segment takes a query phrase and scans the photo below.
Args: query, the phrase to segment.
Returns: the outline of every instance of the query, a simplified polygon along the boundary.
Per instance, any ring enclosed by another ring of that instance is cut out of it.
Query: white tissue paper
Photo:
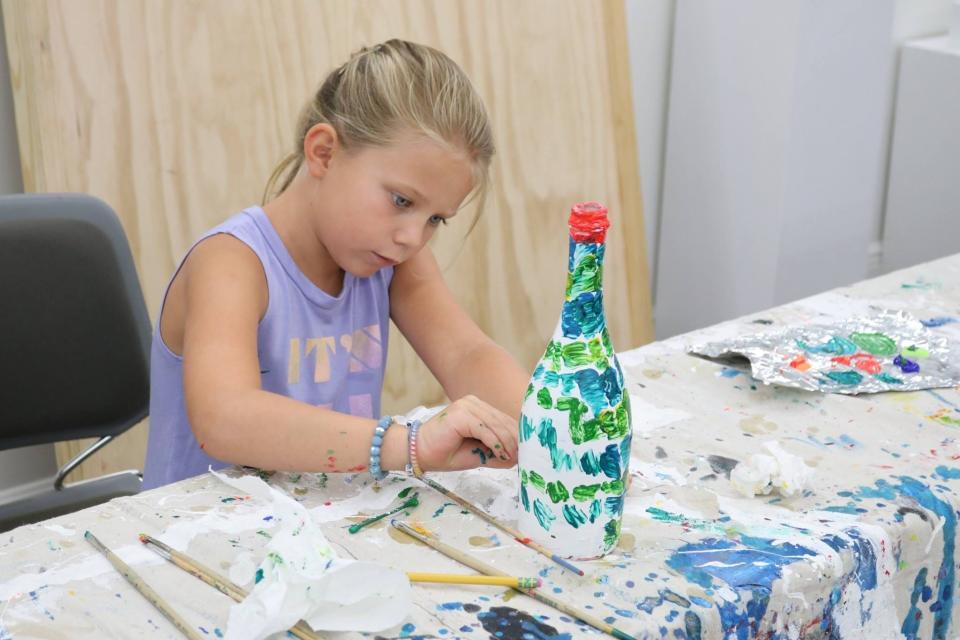
[[[766,495],[775,490],[781,495],[787,497],[801,493],[808,485],[813,475],[813,469],[807,465],[801,457],[785,452],[775,440],[764,443],[764,448],[772,455],[762,454],[752,454],[748,460],[740,462],[730,473],[731,484],[741,493],[749,498],[759,494]]]
[[[230,608],[225,640],[255,640],[289,629],[301,619],[305,620],[316,630],[377,632],[404,622],[411,608],[412,602],[410,583],[403,572],[383,565],[337,558],[325,537],[303,505],[254,476],[233,478],[210,470],[217,478],[241,492],[272,504],[278,527],[267,546],[267,556],[255,570],[255,575],[247,574],[255,583],[247,598]],[[246,569],[254,568],[248,563]]]

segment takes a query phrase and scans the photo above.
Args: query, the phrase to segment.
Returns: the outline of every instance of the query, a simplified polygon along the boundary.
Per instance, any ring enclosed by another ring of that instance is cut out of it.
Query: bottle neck
[[[571,340],[590,339],[606,332],[606,324],[603,306],[602,285],[603,264],[605,243],[581,242],[571,238],[569,246],[568,274],[565,300],[555,339],[566,339]]]
[[[570,302],[585,293],[592,294],[602,293],[603,264],[605,251],[605,243],[580,242],[570,237],[569,242],[568,269],[565,301]]]

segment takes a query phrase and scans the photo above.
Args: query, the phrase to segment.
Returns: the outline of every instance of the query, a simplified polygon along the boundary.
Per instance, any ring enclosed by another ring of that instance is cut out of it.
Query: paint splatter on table
[[[514,575],[539,575],[548,591],[641,638],[761,638],[779,640],[798,638],[925,638],[944,640],[960,637],[960,607],[953,596],[958,588],[960,483],[960,389],[851,397],[764,386],[740,371],[685,355],[688,344],[804,322],[824,322],[890,308],[906,310],[940,334],[960,342],[960,279],[959,255],[620,354],[635,409],[634,443],[622,538],[615,552],[602,560],[579,564],[588,574],[580,579],[427,490],[412,516],[453,544]],[[277,524],[267,505],[233,494],[213,477],[203,476],[0,535],[0,638],[109,637],[178,638],[177,632],[143,600],[80,537],[88,527],[145,577],[205,638],[224,635],[230,600],[141,548],[136,536],[144,530],[225,573],[242,558],[257,558]],[[419,571],[460,572],[462,567],[378,522],[352,535],[348,525],[387,510],[410,481],[396,477],[375,491],[364,475],[276,474],[267,480],[308,506],[339,553]],[[323,634],[331,638],[580,638],[599,634],[566,616],[506,589],[455,585],[415,585],[416,605],[406,623],[381,634]],[[742,498],[729,484],[730,470],[772,439],[817,469],[810,490],[794,498]],[[435,477],[441,483],[504,518],[516,511],[516,472],[482,470]]]

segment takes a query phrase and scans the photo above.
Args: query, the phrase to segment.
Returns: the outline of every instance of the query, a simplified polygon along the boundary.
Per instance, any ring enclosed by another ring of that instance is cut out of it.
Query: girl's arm
[[[260,261],[246,245],[231,236],[217,235],[202,242],[191,252],[181,272],[185,304],[181,327],[185,400],[188,418],[197,439],[208,455],[227,462],[269,469],[339,472],[366,470],[369,463],[370,445],[376,421],[324,409],[261,389],[257,350],[257,328],[267,304],[267,285]],[[453,409],[430,441],[420,451],[421,464],[425,469],[466,468],[478,465],[463,447],[478,440],[490,449],[515,448],[515,438],[502,427],[490,429],[472,426],[483,422],[481,409],[465,403]],[[381,467],[385,470],[403,469],[408,460],[406,429],[396,424],[388,430],[381,449]],[[495,460],[495,466],[508,466],[510,462]]]
[[[391,288],[391,316],[398,327],[441,384],[448,397],[454,400],[472,393],[514,419],[518,417],[530,376],[507,351],[497,345],[481,330],[459,305],[445,282],[432,252],[425,246],[419,253],[396,268]]]

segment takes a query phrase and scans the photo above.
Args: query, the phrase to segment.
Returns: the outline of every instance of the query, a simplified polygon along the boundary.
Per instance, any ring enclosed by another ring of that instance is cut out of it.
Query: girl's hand
[[[518,427],[516,420],[472,395],[468,395],[452,403],[439,414],[422,425],[419,432],[417,454],[419,465],[425,471],[447,471],[469,469],[483,465],[496,468],[509,468],[516,464]]]

